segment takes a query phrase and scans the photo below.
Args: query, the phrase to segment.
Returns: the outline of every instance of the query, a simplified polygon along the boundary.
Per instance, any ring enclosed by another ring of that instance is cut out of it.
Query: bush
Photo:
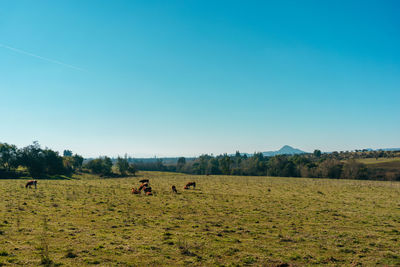
[[[113,165],[111,159],[108,157],[99,157],[101,158],[94,159],[85,164],[85,167],[90,170],[91,170],[92,173],[104,175],[109,175],[111,174],[112,166]]]

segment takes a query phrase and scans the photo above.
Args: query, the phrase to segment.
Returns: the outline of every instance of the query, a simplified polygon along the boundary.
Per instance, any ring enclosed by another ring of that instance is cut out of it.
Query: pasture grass
[[[293,178],[223,176],[196,176],[173,173],[141,172],[139,177],[100,179],[92,175],[78,176],[71,180],[39,180],[37,189],[25,189],[22,180],[0,180],[0,266],[36,266],[41,264],[47,266],[161,266],[252,266],[355,265],[377,265],[400,266],[400,183],[390,182]],[[138,180],[148,178],[155,192],[155,196],[131,195],[130,188],[139,185]],[[197,190],[182,190],[187,181],[196,181]],[[179,194],[171,194],[171,185],[177,185]]]
[[[392,158],[369,158],[357,159],[357,161],[363,163],[367,165],[373,164],[390,163],[400,163],[400,157],[396,157]]]

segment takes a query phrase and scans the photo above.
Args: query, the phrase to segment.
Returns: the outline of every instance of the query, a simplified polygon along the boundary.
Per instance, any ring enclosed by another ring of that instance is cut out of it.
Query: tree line
[[[69,150],[64,150],[61,156],[59,152],[46,148],[42,148],[38,142],[33,142],[33,144],[22,148],[5,143],[0,143],[0,178],[16,178],[29,175],[33,178],[43,178],[62,175],[71,177],[74,173],[81,172],[89,172],[103,176],[113,177],[118,176],[135,175],[136,171],[135,165],[128,162],[127,157],[118,157],[115,161],[115,165],[109,157],[101,157],[91,160],[85,162],[84,158],[80,155],[74,154]]]
[[[255,153],[251,156],[237,152],[233,155],[226,154],[215,156],[206,154],[188,160],[183,157],[178,158],[176,163],[165,164],[161,158],[154,161],[136,161],[132,163],[133,159],[126,156],[113,159],[106,156],[85,161],[82,156],[73,153],[69,150],[64,150],[63,155],[48,148],[42,148],[37,141],[31,145],[21,148],[5,143],[0,143],[0,178],[14,178],[28,174],[34,178],[40,178],[48,176],[61,175],[71,176],[77,172],[90,172],[104,177],[117,177],[133,175],[139,170],[148,171],[166,171],[200,175],[229,175],[262,176],[326,178],[334,178],[384,180],[400,180],[400,168],[389,171],[382,169],[371,168],[358,161],[362,158],[375,158],[400,156],[397,151],[367,151],[323,153],[319,150],[309,153],[293,155],[278,155],[269,157],[259,153]]]
[[[228,155],[226,154],[215,156],[204,154],[193,160],[188,161],[183,157],[179,158],[176,164],[165,165],[161,160],[149,163],[141,162],[136,162],[137,170],[182,172],[183,173],[201,175],[233,175],[256,176],[298,177],[348,179],[392,180],[400,180],[400,170],[394,173],[383,170],[370,168],[366,165],[358,161],[358,159],[365,158],[393,157],[398,156],[398,152],[388,151],[369,151],[323,153],[319,150],[315,150],[314,153],[309,153],[293,155],[278,155],[270,157],[265,156],[261,153],[254,153],[251,157],[237,151],[235,155]]]
[[[42,148],[38,142],[33,142],[33,144],[22,148],[17,148],[17,146],[4,143],[0,143],[0,178],[10,178],[22,176],[28,174],[34,178],[38,178],[47,176],[62,175],[71,176],[76,171],[81,169],[84,159],[82,156],[76,154],[74,155],[68,151],[64,151],[65,155],[60,157],[59,153],[48,148]]]

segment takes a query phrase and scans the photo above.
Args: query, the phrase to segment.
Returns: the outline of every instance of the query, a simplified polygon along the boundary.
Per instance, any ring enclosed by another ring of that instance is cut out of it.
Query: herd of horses
[[[140,188],[132,187],[131,192],[133,194],[141,194],[142,189],[143,191],[145,194],[145,195],[149,196],[153,195],[152,190],[152,189],[149,185],[149,181],[148,179],[145,179],[138,181],[142,184],[138,187]],[[189,182],[185,185],[184,189],[190,189],[192,186],[194,190],[196,186],[196,183],[194,182]],[[175,185],[172,185],[171,190],[172,188],[172,192],[176,194],[178,193],[177,189]]]
[[[141,184],[138,189],[134,187],[132,187],[132,194],[140,194],[143,189],[144,194],[149,196],[153,195],[152,190],[152,189],[149,185],[149,181],[148,179],[144,179],[139,181]]]
[[[143,179],[139,181],[142,184],[138,187],[140,188],[132,187],[131,192],[133,194],[141,194],[142,190],[144,192],[146,196],[152,196],[153,194],[152,189],[149,184],[149,179]],[[37,181],[35,180],[30,180],[26,182],[25,188],[31,188],[33,185],[36,189],[37,187]],[[184,187],[185,190],[189,190],[192,186],[194,190],[196,187],[196,183],[194,182],[188,182]],[[178,193],[177,189],[175,185],[172,185],[171,190],[172,188],[172,192],[176,194]]]

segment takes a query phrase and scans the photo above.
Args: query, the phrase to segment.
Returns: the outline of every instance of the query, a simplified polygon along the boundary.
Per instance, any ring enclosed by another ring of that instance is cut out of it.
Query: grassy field
[[[193,176],[171,173],[141,172],[139,177],[111,179],[49,180],[39,180],[37,189],[25,189],[23,180],[0,180],[0,266],[35,266],[39,264],[73,266],[97,265],[102,266],[157,266],[164,265],[223,266],[263,266],[342,265],[377,265],[400,266],[400,183],[368,181],[286,178],[218,176]],[[156,196],[132,195],[129,188],[139,185],[138,180],[148,177]],[[184,183],[194,180],[197,184],[196,190],[183,190]],[[172,184],[177,186],[179,195],[172,194],[170,190]]]
[[[389,163],[400,164],[400,157],[395,157],[397,158],[377,158],[379,159],[374,158],[370,158],[358,159],[357,161],[368,165],[372,164],[376,164]]]

